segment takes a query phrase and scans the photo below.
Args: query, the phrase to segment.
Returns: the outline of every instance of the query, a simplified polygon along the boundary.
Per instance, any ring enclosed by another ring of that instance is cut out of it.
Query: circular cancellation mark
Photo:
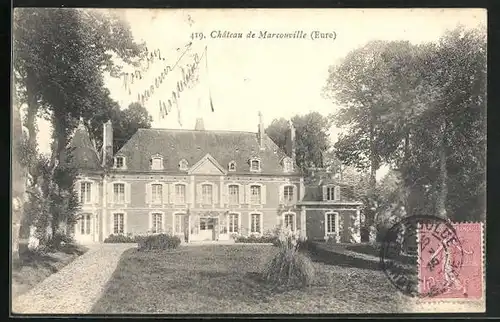
[[[457,276],[462,266],[463,252],[454,227],[448,220],[434,216],[417,215],[404,218],[393,225],[387,232],[381,245],[380,254],[380,261],[381,267],[390,282],[405,295],[413,297],[434,297],[446,292],[450,284],[450,276]],[[420,278],[425,272],[444,277],[435,279],[431,285]]]

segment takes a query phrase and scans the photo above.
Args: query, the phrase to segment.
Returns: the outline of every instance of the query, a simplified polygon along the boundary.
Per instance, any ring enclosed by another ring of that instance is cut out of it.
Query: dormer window
[[[162,156],[157,154],[157,155],[152,156],[150,162],[152,171],[153,170],[162,170],[163,168],[163,158]]]
[[[293,163],[291,159],[289,158],[285,158],[283,161],[283,168],[284,172],[292,172],[293,170]]]
[[[236,163],[235,161],[231,161],[228,166],[228,170],[231,171],[236,171]]]
[[[250,171],[255,172],[257,172],[261,170],[260,165],[260,160],[258,159],[251,159],[250,162]]]
[[[335,186],[331,185],[333,186],[326,186],[323,188],[324,194],[324,200],[329,201],[336,201],[340,200],[340,188],[339,186]]]
[[[187,160],[184,159],[180,161],[179,164],[179,169],[183,171],[189,170],[188,169],[188,164]]]
[[[124,169],[126,168],[125,157],[121,156],[116,156],[114,160],[114,167],[118,169]]]

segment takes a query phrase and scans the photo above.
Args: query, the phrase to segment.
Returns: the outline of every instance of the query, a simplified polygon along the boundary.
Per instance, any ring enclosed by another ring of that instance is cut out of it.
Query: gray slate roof
[[[284,174],[281,161],[285,154],[266,134],[264,138],[264,150],[260,150],[257,134],[252,132],[227,131],[189,130],[167,129],[139,129],[134,135],[116,154],[125,156],[127,169],[134,171],[150,171],[150,158],[157,153],[163,157],[165,172],[179,172],[178,165],[182,159],[188,160],[188,167],[192,166],[209,153],[223,168],[227,170],[229,162],[236,161],[236,173],[250,173],[248,160],[255,155],[261,159],[261,174]],[[296,171],[295,175],[300,174]]]
[[[79,169],[86,170],[100,170],[102,169],[98,154],[93,145],[90,139],[89,133],[84,125],[80,124],[76,130],[70,142],[69,147],[73,148],[72,155],[73,156],[72,163],[75,166]]]

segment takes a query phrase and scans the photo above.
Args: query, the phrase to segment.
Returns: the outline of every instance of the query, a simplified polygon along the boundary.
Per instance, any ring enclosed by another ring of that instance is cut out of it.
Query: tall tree
[[[95,143],[97,151],[100,151],[102,147],[103,124],[109,120],[111,120],[113,127],[113,153],[115,153],[136,133],[139,128],[151,128],[152,122],[152,118],[145,107],[136,102],[132,103],[125,109],[121,109],[116,101],[110,101],[104,104],[109,104],[109,107],[101,110],[94,114],[88,125],[89,133],[91,138]]]
[[[75,9],[28,8],[16,10],[14,17],[14,73],[19,101],[27,105],[27,116],[25,122],[28,129],[30,146],[36,146],[36,117],[41,114],[51,121],[53,130],[52,141],[50,192],[53,233],[58,221],[71,211],[70,204],[59,202],[63,200],[72,200],[71,194],[72,188],[70,181],[75,177],[71,170],[64,163],[63,151],[68,147],[70,137],[81,118],[88,124],[96,110],[100,110],[102,101],[109,101],[109,92],[105,89],[103,72],[107,71],[116,77],[121,70],[113,58],[112,52],[126,63],[134,63],[132,59],[140,55],[143,46],[134,42],[128,25],[116,16],[104,11]],[[65,205],[65,209],[60,208]]]
[[[92,117],[93,113],[101,108],[101,103],[110,93],[104,89],[103,72],[107,71],[116,76],[120,73],[120,68],[113,59],[113,54],[127,63],[134,63],[133,58],[139,56],[144,46],[134,42],[129,26],[122,20],[107,11],[87,9],[24,8],[15,10],[14,19],[14,68],[17,86],[19,90],[21,102],[27,104],[26,126],[29,132],[30,143],[34,145],[36,141],[36,117],[40,112],[52,121],[54,130],[54,138],[53,153],[55,158],[66,146],[68,137],[82,116],[87,121]]]
[[[11,233],[12,249],[12,259],[15,263],[19,258],[19,233],[21,225],[23,210],[25,188],[25,180],[26,172],[25,165],[23,165],[22,154],[22,140],[23,138],[21,118],[18,104],[14,104],[12,108],[12,122],[13,134],[12,132],[13,143],[11,148],[12,164],[12,170],[11,174],[12,182],[12,229]]]
[[[294,116],[291,120],[296,132],[295,139],[296,162],[300,170],[306,173],[308,168],[313,167],[324,167],[323,158],[330,147],[329,132],[331,125],[331,119],[317,112],[312,112],[307,114]],[[289,121],[283,118],[279,118],[272,121],[265,131],[268,136],[282,149],[286,152],[287,148],[286,145],[290,129]]]
[[[386,43],[378,48],[380,54],[375,62],[347,57],[334,71],[328,81],[328,87],[337,102],[344,107],[337,116],[337,123],[348,126],[349,130],[336,144],[337,154],[343,162],[361,167],[374,164],[370,157],[375,152],[381,160],[400,170],[403,184],[407,189],[407,205],[415,211],[437,214],[443,217],[456,218],[467,212],[471,216],[482,216],[484,207],[477,206],[484,203],[485,145],[485,112],[486,44],[484,31],[475,29],[469,30],[460,27],[455,30],[446,33],[439,42],[415,46],[405,43]],[[376,85],[366,93],[365,79],[378,78]],[[363,101],[374,97],[380,98],[372,101],[376,109],[363,108]],[[371,66],[379,66],[376,75],[363,75]],[[366,46],[354,52],[356,58],[364,53]],[[458,206],[466,204],[470,207],[466,212]],[[371,119],[373,110],[377,116]],[[374,138],[371,128],[376,129]]]

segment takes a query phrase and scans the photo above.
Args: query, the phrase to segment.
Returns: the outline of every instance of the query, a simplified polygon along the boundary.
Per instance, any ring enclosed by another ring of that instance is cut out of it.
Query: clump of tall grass
[[[312,284],[315,278],[315,270],[312,262],[307,253],[299,251],[304,240],[300,236],[299,232],[293,232],[287,228],[281,228],[277,233],[277,241],[278,251],[266,266],[263,272],[263,276],[264,280],[273,285],[279,287],[289,287],[294,288],[298,287],[302,288]]]

